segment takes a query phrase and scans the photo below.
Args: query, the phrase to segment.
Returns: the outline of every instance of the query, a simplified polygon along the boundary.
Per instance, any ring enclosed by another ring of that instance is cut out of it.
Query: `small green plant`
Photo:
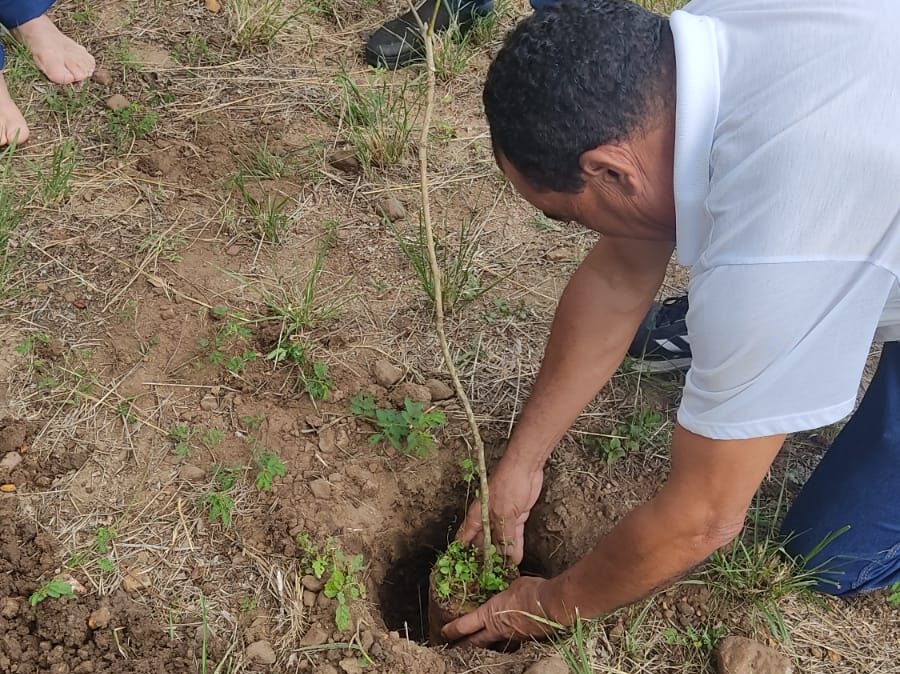
[[[158,112],[151,110],[147,110],[139,103],[135,102],[124,108],[117,110],[107,110],[107,129],[115,144],[121,149],[135,141],[145,137],[155,129],[159,119]]]
[[[285,14],[285,0],[232,0],[229,5],[232,28],[232,42],[241,47],[250,50],[271,45],[279,34],[295,16],[294,14]]]
[[[900,581],[896,582],[890,587],[889,592],[887,599],[888,603],[894,605],[892,606],[900,607]]]
[[[198,66],[206,64],[214,64],[217,60],[207,41],[201,36],[190,34],[183,42],[176,45],[172,52],[173,58],[181,64],[191,66]]]
[[[209,491],[201,497],[200,502],[206,508],[208,520],[212,523],[219,522],[225,527],[230,527],[233,520],[234,501],[230,494],[231,490],[235,487],[239,475],[242,469],[233,467],[227,468],[217,464],[213,469],[213,484]]]
[[[113,573],[115,570],[115,566],[113,562],[109,559],[105,557],[102,557],[97,560],[97,565],[100,570],[107,573]]]
[[[248,158],[242,161],[241,176],[262,180],[265,179],[270,180],[284,177],[290,175],[294,168],[285,156],[277,153],[270,149],[267,140],[247,149]]]
[[[335,385],[328,373],[327,365],[322,361],[316,361],[312,364],[312,368],[301,372],[300,376],[306,393],[314,400],[326,400],[331,390]]]
[[[561,228],[559,224],[555,222],[542,213],[538,213],[531,219],[530,224],[540,233],[553,232],[560,231]]]
[[[350,614],[349,601],[365,597],[365,587],[360,576],[365,568],[362,554],[349,556],[344,553],[333,539],[329,539],[321,550],[313,543],[307,534],[302,533],[297,536],[297,543],[302,552],[301,563],[305,571],[320,579],[327,579],[323,591],[325,596],[336,601],[335,623],[339,630],[346,631],[350,628]]]
[[[719,623],[714,626],[706,626],[699,630],[690,625],[681,630],[671,626],[662,633],[667,644],[709,653],[713,650],[720,639],[727,634],[728,629]]]
[[[247,363],[254,361],[258,355],[256,351],[246,350],[244,352],[230,357],[225,364],[226,369],[233,374],[236,375],[240,374],[243,370]]]
[[[355,148],[357,157],[366,171],[375,168],[388,168],[400,162],[406,155],[411,145],[411,137],[421,106],[423,91],[421,80],[407,80],[397,83],[381,73],[376,74],[374,83],[359,84],[345,71],[336,77],[341,96],[341,105],[339,125]]]
[[[507,300],[500,298],[495,298],[491,303],[490,308],[485,311],[483,315],[487,322],[491,323],[509,320],[524,321],[529,318],[530,312],[524,300],[520,299],[514,304],[510,304]]]
[[[224,367],[232,374],[237,375],[242,372],[247,363],[251,362],[257,358],[259,354],[255,351],[242,346],[253,337],[253,333],[245,325],[242,317],[238,313],[230,314],[225,307],[214,307],[211,311],[214,317],[221,319],[223,315],[233,316],[224,322],[216,332],[212,340],[205,338],[198,339],[198,347],[209,351],[208,360],[211,364]],[[226,311],[221,316],[218,311]]]
[[[190,456],[191,452],[190,442],[193,432],[189,425],[184,423],[176,423],[171,426],[169,430],[169,438],[175,443],[174,448],[176,455],[179,459],[184,459]]]
[[[281,242],[281,237],[291,224],[291,218],[286,210],[291,201],[290,197],[273,195],[265,191],[263,184],[257,178],[256,183],[256,190],[251,190],[247,184],[247,176],[240,171],[232,177],[231,182],[237,189],[244,203],[246,211],[256,231],[257,237],[264,242],[277,244]],[[263,194],[258,198],[253,191]]]
[[[41,195],[44,205],[49,206],[57,204],[67,199],[71,192],[71,179],[77,160],[77,148],[73,139],[67,138],[55,148],[50,159],[49,167],[45,170],[38,170]]]
[[[123,69],[135,72],[139,71],[141,66],[140,62],[131,49],[131,42],[126,38],[121,38],[110,43],[106,47],[107,52],[111,59],[121,65]]]
[[[212,449],[222,443],[225,437],[225,432],[218,428],[209,428],[200,439],[203,445],[210,449]]]
[[[102,554],[107,554],[110,549],[110,543],[115,539],[117,534],[114,528],[100,527],[96,530],[94,547]]]
[[[606,463],[612,464],[629,454],[639,451],[652,441],[659,432],[664,424],[663,416],[654,410],[645,410],[634,412],[626,422],[617,425],[608,435],[588,435],[585,440],[586,446],[597,451]]]
[[[485,570],[479,559],[481,553],[477,548],[454,541],[438,559],[433,568],[435,593],[442,600],[456,599],[461,603],[472,602],[481,603],[493,594],[502,591],[508,587],[509,583],[510,570],[505,566],[499,553],[494,552],[494,559],[489,572]]]
[[[29,597],[29,604],[33,607],[45,600],[49,598],[56,599],[63,598],[72,599],[76,598],[72,585],[68,582],[57,578],[54,578],[38,588]]]
[[[265,420],[265,417],[261,415],[242,415],[239,420],[244,427],[253,431],[259,430],[262,424]]]
[[[481,230],[473,218],[461,219],[458,231],[452,236],[441,236],[436,234],[435,244],[436,254],[441,271],[443,307],[445,311],[451,312],[478,298],[493,287],[499,280],[484,285],[478,273],[476,261],[480,251],[480,242]],[[428,254],[424,228],[421,222],[414,237],[407,237],[393,223],[387,222],[393,232],[400,248],[412,267],[419,281],[421,287],[430,300],[434,301],[434,285]]]
[[[412,456],[423,457],[437,445],[432,432],[445,424],[445,416],[442,411],[435,409],[426,410],[424,404],[405,399],[403,410],[379,409],[370,395],[362,393],[355,396],[351,401],[351,412],[356,416],[372,421],[380,430],[369,438],[369,444],[387,442],[394,448]]]
[[[466,458],[461,461],[462,476],[464,481],[468,484],[471,484],[478,476],[478,468],[474,461],[470,458]]]
[[[261,491],[270,491],[275,477],[283,477],[286,473],[286,467],[278,455],[270,451],[265,451],[256,458],[256,462],[258,469],[256,480],[256,486]]]

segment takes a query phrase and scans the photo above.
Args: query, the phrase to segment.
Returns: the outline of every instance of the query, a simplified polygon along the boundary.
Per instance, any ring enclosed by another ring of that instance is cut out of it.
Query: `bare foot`
[[[12,143],[21,144],[29,138],[30,131],[21,112],[11,98],[2,75],[0,73],[0,146],[5,146]]]
[[[92,55],[83,47],[63,34],[45,14],[12,29],[13,35],[29,49],[38,68],[53,82],[60,84],[69,84],[87,79],[92,75],[95,67],[95,61]]]

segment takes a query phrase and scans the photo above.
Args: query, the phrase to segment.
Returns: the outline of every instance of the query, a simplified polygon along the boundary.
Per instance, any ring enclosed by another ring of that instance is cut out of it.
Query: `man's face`
[[[534,188],[516,168],[500,153],[498,159],[499,166],[519,193],[549,218],[564,222],[576,222],[592,230],[608,236],[646,240],[674,241],[674,206],[671,185],[671,169],[662,173],[662,178],[656,181],[644,180],[637,185],[634,180],[623,180],[623,172],[612,170],[594,170],[593,175],[586,175],[582,190],[575,193],[545,191]],[[631,175],[643,175],[637,171],[633,171]]]

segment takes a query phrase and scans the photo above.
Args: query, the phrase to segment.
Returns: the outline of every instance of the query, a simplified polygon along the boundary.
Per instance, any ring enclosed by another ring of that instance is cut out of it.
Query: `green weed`
[[[683,629],[672,627],[667,628],[663,634],[666,644],[673,645],[707,654],[711,653],[720,639],[729,632],[721,623],[714,626],[705,626],[699,630],[689,625]]]
[[[126,38],[121,38],[110,43],[106,47],[107,53],[111,60],[119,64],[125,70],[136,72],[140,70],[141,66],[140,62],[131,49],[131,42]]]
[[[77,148],[73,140],[69,138],[56,146],[50,159],[49,167],[45,170],[38,170],[40,189],[42,200],[45,207],[57,204],[68,198],[71,193],[71,179],[77,160]]]
[[[241,161],[241,174],[246,177],[261,180],[272,180],[290,175],[294,172],[294,168],[285,156],[274,152],[270,149],[267,140],[247,149],[248,159]]]
[[[147,234],[138,245],[139,252],[148,252],[161,257],[167,261],[175,263],[180,262],[182,259],[180,252],[187,244],[185,237],[181,234],[171,234],[167,232],[158,232]]]
[[[900,607],[900,581],[896,582],[890,587],[889,592],[887,599],[888,603],[889,603],[895,606]]]
[[[219,522],[225,527],[231,527],[235,505],[230,493],[235,486],[242,468],[226,468],[217,464],[213,469],[213,484],[209,491],[201,497],[200,502],[207,511],[208,520],[212,523]]]
[[[226,320],[216,332],[212,340],[205,338],[198,339],[198,345],[200,349],[208,350],[208,360],[211,364],[224,367],[234,375],[241,374],[246,364],[256,359],[259,354],[253,350],[246,348],[245,343],[253,337],[253,333],[245,324],[240,314],[229,314],[225,307],[214,307],[212,312],[214,316],[220,317],[217,311],[224,311],[224,315],[229,315],[233,317]]]
[[[276,244],[281,242],[281,238],[290,225],[292,219],[286,210],[291,201],[289,197],[277,196],[266,192],[262,183],[259,179],[255,180],[258,193],[264,193],[259,198],[248,188],[247,181],[248,176],[239,170],[232,178],[231,182],[237,189],[244,203],[245,209],[256,232],[256,236],[262,241]]]
[[[60,579],[52,579],[38,588],[29,596],[29,602],[32,608],[48,598],[55,599],[64,598],[71,599],[75,599],[76,597],[71,584]]]
[[[95,541],[94,546],[100,553],[105,554],[109,552],[110,548],[110,544],[117,536],[115,529],[104,527],[99,527],[95,534]]]
[[[388,168],[398,163],[405,157],[411,146],[411,137],[421,106],[423,91],[421,79],[406,80],[398,84],[377,73],[374,84],[360,85],[345,72],[338,74],[337,83],[341,94],[340,126],[356,150],[357,157],[366,171],[375,168]]]
[[[171,426],[169,430],[169,437],[174,443],[174,450],[177,457],[181,459],[185,459],[189,457],[191,453],[190,441],[193,434],[193,431],[188,424],[182,423],[176,423]]]
[[[321,550],[314,544],[306,533],[297,535],[297,543],[301,551],[301,563],[305,571],[320,579],[327,578],[323,591],[325,596],[336,601],[335,623],[339,630],[346,631],[350,628],[350,601],[365,597],[365,587],[360,576],[366,567],[361,553],[350,557],[344,553],[333,539],[329,539]]]
[[[451,312],[476,299],[493,287],[498,281],[488,284],[482,283],[478,273],[476,261],[479,254],[481,229],[475,223],[474,218],[463,218],[454,236],[441,236],[435,233],[435,251],[441,274],[443,307],[446,312]],[[429,260],[424,226],[420,223],[414,237],[405,236],[393,223],[387,222],[394,234],[400,248],[412,267],[423,291],[433,303],[435,296],[433,276]]]
[[[197,66],[215,64],[218,60],[204,37],[198,35],[190,34],[183,42],[176,45],[172,52],[172,56],[175,60],[183,65],[190,66]]]
[[[216,428],[210,428],[201,436],[200,440],[207,449],[213,449],[224,441],[225,433],[223,430]]]
[[[153,110],[146,110],[140,103],[134,102],[127,107],[117,110],[106,110],[107,124],[107,130],[115,145],[121,150],[135,141],[143,138],[154,131],[159,120],[159,114]]]
[[[304,391],[314,400],[326,400],[331,390],[335,385],[328,373],[327,365],[322,361],[315,361],[312,365],[311,369],[302,370],[300,376],[304,387]]]
[[[351,412],[356,416],[372,421],[378,426],[379,431],[368,438],[371,445],[387,441],[393,448],[420,458],[436,447],[436,441],[431,432],[445,424],[445,416],[442,411],[435,409],[426,410],[424,404],[405,399],[403,410],[377,408],[373,398],[365,393],[360,393],[351,400]]]
[[[283,477],[286,473],[286,467],[278,455],[270,451],[262,452],[256,459],[258,470],[256,481],[256,486],[261,491],[270,491],[275,477]]]
[[[250,50],[271,45],[279,34],[295,16],[294,14],[285,14],[284,0],[232,0],[228,4],[229,13],[232,26],[232,42],[241,47]]]
[[[634,411],[626,422],[616,425],[608,434],[596,435],[588,435],[584,441],[585,446],[598,452],[603,460],[608,464],[612,464],[629,454],[637,452],[644,448],[654,440],[664,424],[664,420],[661,414],[653,410]]]

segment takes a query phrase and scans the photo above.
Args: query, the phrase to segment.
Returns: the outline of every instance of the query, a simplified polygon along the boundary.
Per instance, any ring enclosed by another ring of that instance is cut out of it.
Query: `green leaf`
[[[344,604],[340,604],[337,608],[335,614],[335,623],[340,631],[345,631],[349,629],[351,616],[349,607]]]

